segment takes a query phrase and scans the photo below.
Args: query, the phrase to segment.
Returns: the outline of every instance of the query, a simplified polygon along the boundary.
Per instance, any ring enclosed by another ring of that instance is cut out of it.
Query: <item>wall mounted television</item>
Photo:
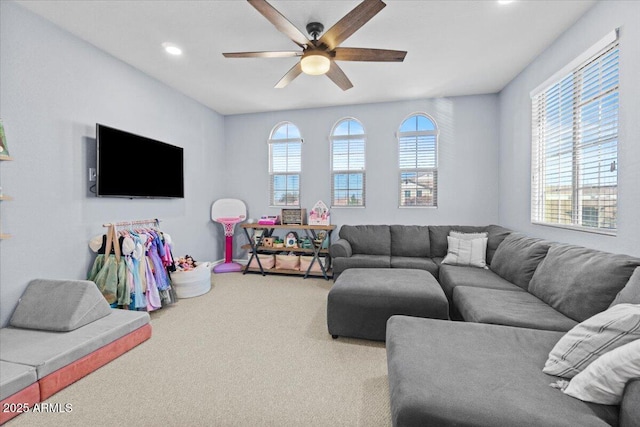
[[[100,197],[154,198],[184,198],[184,171],[183,148],[97,123],[96,128],[97,150],[97,162],[96,195]]]

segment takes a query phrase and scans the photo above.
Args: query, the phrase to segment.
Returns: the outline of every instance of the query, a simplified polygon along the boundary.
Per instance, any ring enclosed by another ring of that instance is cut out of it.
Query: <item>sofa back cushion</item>
[[[512,233],[512,230],[503,227],[498,225],[490,225],[484,228],[488,235],[488,239],[486,257],[486,263],[491,264],[495,253],[497,249],[506,237]]]
[[[490,267],[496,274],[524,289],[527,290],[530,282],[539,264],[545,257],[550,246],[550,243],[540,239],[528,237],[518,233],[512,233],[506,237],[498,247],[493,257]]]
[[[110,314],[111,308],[94,282],[81,280],[59,280],[37,279],[31,281],[20,299],[16,308],[10,320],[10,325],[19,328],[64,332],[76,329]]]
[[[471,226],[442,225],[438,226],[428,226],[429,230],[430,244],[430,255],[432,258],[439,257],[446,257],[448,250],[448,242],[447,238],[449,235],[450,231],[455,231],[463,233],[477,233],[484,232],[486,227],[480,226]]]
[[[351,245],[353,254],[378,255],[385,255],[390,256],[391,252],[391,238],[390,227],[387,225],[343,225],[340,230],[339,237],[348,241]]]
[[[562,244],[554,244],[549,250],[545,259],[541,262],[532,279],[529,288],[530,292],[565,315],[580,322],[608,308],[616,296],[627,283],[634,271],[640,264],[640,259],[625,255],[608,253],[578,246]]]
[[[429,226],[403,225],[390,225],[391,243],[391,255],[403,257],[430,257],[430,247]]]
[[[640,268],[636,268],[634,272],[629,280],[622,290],[618,293],[611,305],[612,306],[623,303],[636,304],[640,304]]]

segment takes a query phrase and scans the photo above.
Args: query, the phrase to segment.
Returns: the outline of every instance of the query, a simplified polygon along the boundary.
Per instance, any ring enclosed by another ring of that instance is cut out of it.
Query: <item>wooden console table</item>
[[[249,272],[260,272],[263,276],[269,273],[303,275],[305,279],[309,276],[321,276],[328,280],[332,275],[330,267],[330,257],[328,249],[322,248],[326,241],[330,243],[331,234],[336,227],[336,225],[265,225],[254,223],[244,223],[240,225],[244,231],[250,243],[242,246],[242,249],[251,249],[251,256],[242,274]],[[278,269],[272,269],[264,270],[258,256],[259,253],[265,253],[274,254],[280,252],[294,252],[298,254],[309,254],[314,257],[306,271]],[[268,247],[261,245],[263,237],[271,237],[275,230],[286,230],[290,231],[301,230],[312,243],[312,248],[299,248],[284,247],[280,248],[272,247]],[[256,230],[263,230],[263,233],[255,239],[253,235],[248,232],[252,229],[254,235]],[[312,266],[317,262],[322,270],[319,272],[311,271]],[[259,268],[251,268],[250,265],[254,258],[257,262]],[[324,255],[327,261],[324,265],[320,260],[320,255]],[[318,232],[324,232],[323,239],[318,239]],[[316,240],[321,240],[317,245]]]

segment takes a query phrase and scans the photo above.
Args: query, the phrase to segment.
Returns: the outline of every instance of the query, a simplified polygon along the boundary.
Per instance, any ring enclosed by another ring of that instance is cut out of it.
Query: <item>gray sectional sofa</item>
[[[4,409],[0,414],[0,424],[28,410],[79,379],[95,370],[151,337],[150,316],[146,312],[111,309],[94,282],[38,279],[30,282],[11,318],[9,326],[0,329],[0,403]]]
[[[466,322],[394,316],[387,323],[386,337],[393,425],[398,426],[430,425],[447,426],[486,426],[509,425],[560,426],[640,425],[640,380],[629,382],[621,407],[587,403],[560,393],[548,385],[556,378],[541,372],[551,347],[571,328],[595,314],[606,310],[623,290],[640,262],[638,258],[528,237],[499,226],[460,226],[344,225],[339,232],[339,238],[330,248],[335,278],[349,268],[416,268],[428,271],[438,280],[448,300],[451,318]],[[447,237],[452,230],[467,233],[487,232],[486,268],[446,264],[442,263],[448,249]]]

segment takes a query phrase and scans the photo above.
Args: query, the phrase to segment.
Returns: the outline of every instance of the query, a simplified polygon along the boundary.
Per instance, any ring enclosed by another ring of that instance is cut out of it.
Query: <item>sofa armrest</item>
[[[329,248],[329,252],[332,258],[345,257],[351,257],[353,252],[351,245],[346,239],[339,239],[333,243]]]
[[[623,395],[620,408],[619,427],[631,427],[640,425],[640,378],[636,378],[629,381],[626,386]]]

